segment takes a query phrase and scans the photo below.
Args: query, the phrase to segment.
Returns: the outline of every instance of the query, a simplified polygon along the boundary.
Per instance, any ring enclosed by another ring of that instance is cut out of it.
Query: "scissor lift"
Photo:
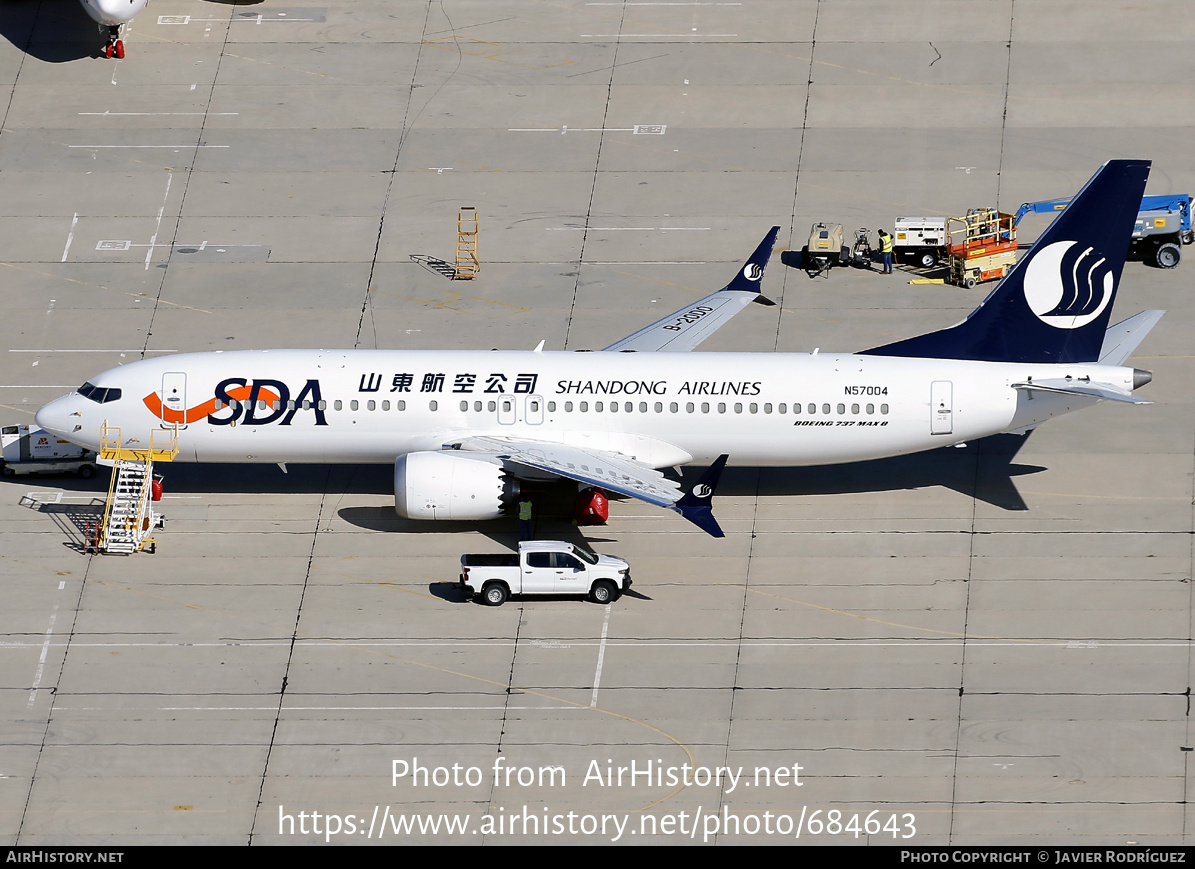
[[[979,282],[1002,278],[1016,262],[1018,244],[1016,240],[1016,219],[1014,215],[987,208],[969,210],[966,215],[947,219],[949,241],[949,280],[953,284],[970,288]]]

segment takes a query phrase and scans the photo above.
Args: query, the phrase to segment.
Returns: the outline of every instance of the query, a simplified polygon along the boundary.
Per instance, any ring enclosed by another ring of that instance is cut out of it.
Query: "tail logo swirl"
[[[1025,300],[1035,315],[1046,324],[1061,329],[1077,329],[1093,321],[1106,309],[1114,294],[1115,279],[1103,255],[1091,247],[1081,248],[1076,241],[1058,241],[1037,252],[1028,265],[1023,283]]]

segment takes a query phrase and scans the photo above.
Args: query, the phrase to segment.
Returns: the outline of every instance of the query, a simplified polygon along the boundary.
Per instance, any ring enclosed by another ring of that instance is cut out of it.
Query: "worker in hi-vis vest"
[[[882,230],[878,230],[883,267],[882,274],[891,274],[893,271],[893,261],[894,239],[892,235],[881,229]]]
[[[528,499],[523,499],[519,503],[520,540],[526,541],[532,539],[532,502]]]

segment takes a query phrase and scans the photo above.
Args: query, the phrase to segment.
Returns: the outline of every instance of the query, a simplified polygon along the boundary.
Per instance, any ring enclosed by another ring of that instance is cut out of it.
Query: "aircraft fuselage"
[[[493,351],[276,350],[184,354],[135,362],[95,377],[86,395],[76,392],[48,404],[37,416],[39,425],[86,447],[98,448],[101,423],[120,427],[124,446],[146,444],[151,429],[179,427],[179,461],[389,463],[406,452],[440,449],[458,439],[484,435],[579,445],[622,453],[658,469],[691,462],[707,463],[723,453],[736,465],[773,466],[829,464],[911,453],[1025,427],[1095,403],[1095,399],[1013,389],[1013,382],[1071,377],[1132,388],[1133,369],[1089,363],[1050,365],[831,354],[713,353],[671,354]]]

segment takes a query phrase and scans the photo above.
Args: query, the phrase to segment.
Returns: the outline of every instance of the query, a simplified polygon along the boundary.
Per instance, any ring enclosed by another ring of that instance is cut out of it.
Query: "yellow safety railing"
[[[110,425],[105,421],[101,426],[100,458],[111,461],[119,460],[170,462],[178,455],[178,430],[176,425],[166,429],[151,429],[148,446],[131,446],[124,444],[120,427]]]

